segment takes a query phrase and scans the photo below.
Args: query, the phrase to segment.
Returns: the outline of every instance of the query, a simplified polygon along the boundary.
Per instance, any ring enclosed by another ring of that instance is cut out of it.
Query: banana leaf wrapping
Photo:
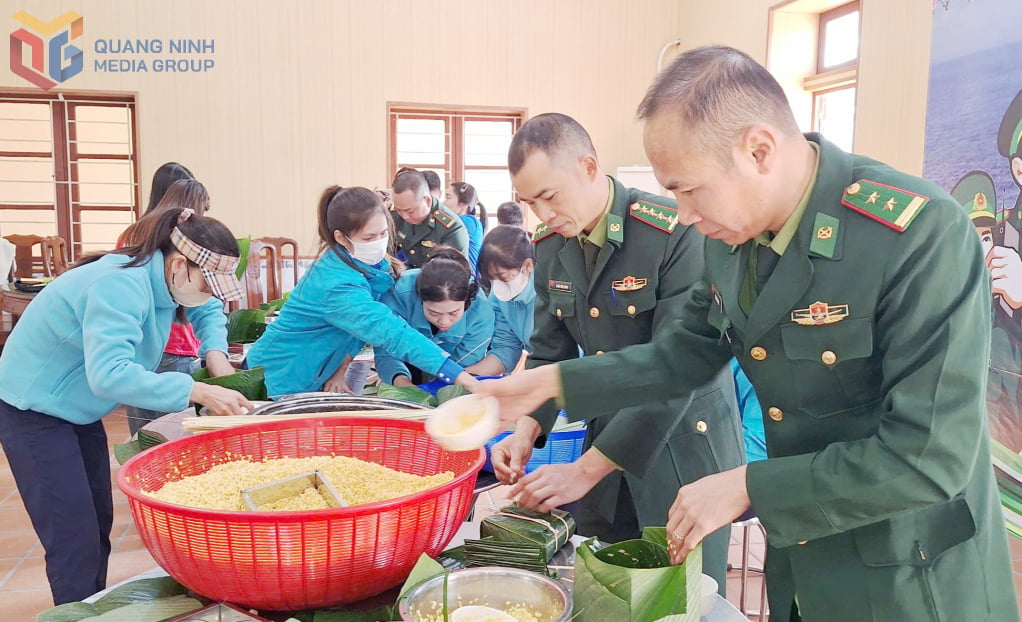
[[[674,622],[698,622],[701,592],[702,548],[699,544],[682,565],[670,566],[665,528],[659,527],[648,527],[643,530],[642,539],[626,541],[601,547],[595,538],[585,542],[576,549],[573,595],[575,618],[578,622],[617,622],[624,619],[633,622],[648,622],[664,619]]]
[[[468,394],[467,388],[459,385],[448,385],[439,389],[436,394],[436,398],[439,405],[457,397],[463,396]]]
[[[228,313],[227,332],[228,343],[241,344],[254,342],[262,335],[266,328],[265,320],[268,312],[262,309],[239,309]]]
[[[424,405],[434,407],[437,405],[435,398],[427,392],[417,387],[396,387],[392,385],[381,383],[377,392],[377,396],[381,398],[395,399]]]
[[[518,542],[540,547],[548,563],[559,549],[563,547],[575,532],[576,528],[575,521],[569,513],[556,509],[549,513],[539,513],[512,505],[504,508],[497,513],[484,519],[480,526],[480,538],[489,537],[502,542]]]
[[[263,367],[257,367],[246,370],[239,370],[235,373],[230,375],[211,378],[208,371],[205,367],[191,374],[194,380],[235,390],[241,393],[249,400],[263,401],[267,399],[267,390],[265,384]]]

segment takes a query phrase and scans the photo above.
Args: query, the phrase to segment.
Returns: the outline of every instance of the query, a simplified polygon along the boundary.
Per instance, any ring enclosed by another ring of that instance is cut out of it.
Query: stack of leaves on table
[[[575,522],[571,515],[561,510],[554,510],[549,513],[539,513],[511,505],[484,519],[480,525],[480,540],[466,539],[464,547],[464,555],[468,566],[499,566],[512,567],[547,574],[547,565],[560,548],[564,546],[575,532]]]

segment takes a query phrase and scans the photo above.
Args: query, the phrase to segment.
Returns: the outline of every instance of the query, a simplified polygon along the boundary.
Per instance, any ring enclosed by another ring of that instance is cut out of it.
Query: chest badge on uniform
[[[548,289],[551,291],[567,293],[572,293],[572,283],[570,282],[554,280],[550,280],[548,284]]]
[[[435,241],[429,240],[423,240],[419,243],[424,247],[428,248],[432,248],[437,245]]]
[[[629,275],[620,280],[613,281],[612,286],[614,290],[622,292],[628,292],[640,290],[648,284],[648,280],[645,278],[638,278]]]
[[[823,325],[838,322],[849,316],[849,306],[845,304],[834,305],[819,301],[811,304],[809,308],[805,309],[796,309],[791,312],[791,320],[801,325],[809,326],[816,325]]]

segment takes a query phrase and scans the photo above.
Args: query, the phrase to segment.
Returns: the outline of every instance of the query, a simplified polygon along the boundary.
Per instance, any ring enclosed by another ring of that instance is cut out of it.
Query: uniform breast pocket
[[[575,293],[549,291],[549,312],[556,317],[560,319],[575,316]]]
[[[731,325],[730,321],[722,309],[714,303],[709,308],[707,319],[709,324],[719,331],[720,335],[720,342],[724,341],[728,330]]]
[[[608,307],[612,316],[619,317],[636,317],[645,312],[653,310],[657,304],[656,294],[652,287],[646,287],[640,290],[627,292],[613,291],[608,295],[609,303]]]
[[[872,318],[850,318],[833,324],[803,326],[796,323],[781,326],[781,337],[785,355],[791,363],[792,381],[799,396],[800,405],[807,413],[817,416],[827,416],[877,399],[880,391],[881,373],[879,362],[873,355],[875,346]]]

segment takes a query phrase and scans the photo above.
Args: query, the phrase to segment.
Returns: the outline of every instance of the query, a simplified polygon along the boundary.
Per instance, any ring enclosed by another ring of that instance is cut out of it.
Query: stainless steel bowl
[[[567,622],[571,616],[571,599],[565,587],[557,581],[535,573],[519,569],[496,567],[481,567],[456,570],[449,574],[447,589],[448,610],[452,611],[460,605],[482,605],[504,610],[510,604],[523,606],[529,610],[535,612],[542,622]],[[402,620],[414,622],[440,613],[444,587],[444,575],[439,575],[413,588],[399,603],[399,610]]]
[[[313,413],[343,410],[416,409],[425,409],[429,407],[415,403],[372,396],[359,396],[321,392],[315,393],[306,393],[283,397],[277,401],[269,403],[252,410],[249,415]]]

